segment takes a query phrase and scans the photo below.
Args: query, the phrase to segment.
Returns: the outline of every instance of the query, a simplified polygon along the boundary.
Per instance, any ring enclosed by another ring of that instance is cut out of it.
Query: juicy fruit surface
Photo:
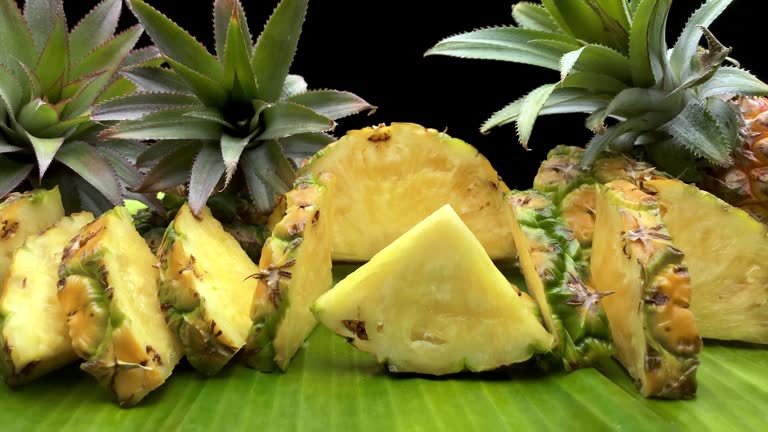
[[[286,212],[282,220],[277,223],[261,254],[259,275],[253,276],[259,280],[252,307],[253,326],[246,346],[246,357],[249,365],[260,370],[272,370],[276,366],[285,371],[291,359],[300,348],[315,326],[316,321],[310,310],[310,305],[333,285],[331,252],[332,242],[331,234],[334,221],[331,204],[334,178],[330,173],[316,177],[310,176],[298,178],[293,190],[286,194]]]
[[[208,209],[204,209],[200,219],[196,218],[186,203],[179,211],[166,233],[160,249],[160,296],[168,323],[181,340],[188,360],[193,367],[205,374],[215,374],[244,346],[251,323],[250,307],[258,281],[248,277],[258,273],[258,269],[234,238],[224,230]]]
[[[156,260],[143,239],[133,227],[131,215],[125,208],[117,206],[83,229],[70,243],[65,250],[61,265],[58,298],[68,318],[68,325],[73,348],[78,355],[87,361],[80,366],[112,392],[120,404],[128,406],[137,403],[150,392],[164,383],[182,356],[180,344],[166,325],[157,296],[157,277]]]
[[[607,321],[599,301],[608,293],[596,292],[584,282],[583,278],[588,276],[587,263],[573,234],[557,211],[554,205],[544,193],[533,191],[514,191],[507,196],[510,207],[513,231],[522,270],[529,290],[538,303],[546,326],[555,337],[557,346],[556,350],[564,367],[569,370],[587,366],[613,353]]]
[[[93,221],[91,213],[79,213],[62,219],[39,236],[31,236],[15,253],[6,279],[0,291],[0,363],[0,369],[7,383],[14,385],[26,382],[73,361],[77,358],[73,350],[67,325],[67,317],[59,303],[57,296],[58,271],[64,248],[83,226]]]
[[[526,295],[511,285],[495,266],[472,233],[449,206],[445,206],[399,238],[317,300],[313,306],[313,311],[320,322],[339,335],[348,338],[355,347],[375,355],[380,363],[386,362],[392,372],[411,372],[439,375],[459,372],[463,370],[481,371],[527,360],[536,353],[550,351],[554,339],[538,321],[535,303]]]
[[[336,219],[333,229],[333,260],[365,261],[445,204],[450,204],[481,242],[490,256],[495,259],[515,257],[514,242],[503,216],[504,203],[502,193],[508,190],[488,161],[472,146],[437,131],[413,124],[395,123],[391,125],[351,131],[343,138],[320,152],[305,165],[300,172],[316,174],[331,172],[336,176],[338,192],[333,202]]]
[[[764,256],[768,246],[768,232],[766,226],[754,220],[746,213],[693,186],[674,180],[655,180],[646,183],[646,187],[654,192],[656,198],[663,207],[664,219],[678,247],[684,252],[693,284],[692,310],[702,337],[727,340],[736,340],[766,344],[768,340],[768,265]]]
[[[694,397],[696,390],[696,372],[699,362],[697,356],[702,346],[693,315],[688,308],[691,298],[690,278],[683,262],[683,254],[672,243],[673,239],[662,222],[659,206],[652,197],[639,190],[631,182],[619,180],[602,187],[597,199],[597,217],[591,262],[592,281],[596,288],[615,290],[614,294],[605,298],[603,304],[609,321],[618,359],[636,381],[642,394],[649,397],[678,398]]]
[[[13,254],[17,248],[21,246],[28,236],[40,234],[44,230],[55,223],[64,216],[64,210],[61,200],[61,196],[58,189],[48,190],[37,190],[21,194],[11,194],[0,206],[0,281],[5,279]]]

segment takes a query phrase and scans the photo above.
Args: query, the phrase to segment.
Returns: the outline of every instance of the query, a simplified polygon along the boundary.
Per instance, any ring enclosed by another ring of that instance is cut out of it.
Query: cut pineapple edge
[[[0,289],[0,371],[9,385],[23,384],[76,360],[69,335],[66,315],[57,298],[58,271],[64,248],[82,227],[93,221],[91,213],[78,213],[68,217],[63,218],[40,235],[30,237],[15,252],[5,281]]]
[[[68,318],[67,323],[74,350],[86,362],[80,367],[96,378],[100,384],[110,390],[121,405],[130,406],[140,401],[150,392],[164,383],[182,356],[181,346],[166,324],[157,295],[158,272],[155,266],[156,259],[134,227],[130,213],[123,207],[115,207],[81,230],[64,250],[61,265],[58,298]]]
[[[387,363],[390,371],[440,375],[468,371],[484,371],[528,360],[535,354],[551,351],[555,339],[541,324],[535,302],[527,295],[512,285],[496,267],[477,239],[449,204],[435,212],[392,243],[318,299],[311,308],[320,323],[349,341],[360,350],[374,354],[379,362]]]
[[[693,284],[691,307],[702,337],[723,340],[732,340],[768,344],[768,263],[763,255],[768,249],[768,228],[741,209],[733,207],[716,197],[695,187],[676,180],[659,180],[646,181],[644,185],[661,204],[664,221],[673,237],[676,246],[684,252]]]
[[[442,206],[449,203],[480,241],[493,259],[513,259],[515,255],[514,242],[503,213],[505,203],[502,195],[509,190],[487,159],[469,144],[432,129],[409,123],[393,123],[348,132],[346,136],[317,153],[299,170],[299,175],[329,172],[336,176],[337,193],[333,201],[336,222],[333,227],[333,260],[339,261],[364,262]]]
[[[276,366],[285,371],[294,356],[316,325],[316,321],[310,310],[311,304],[323,293],[330,289],[333,283],[331,252],[331,232],[334,221],[333,208],[330,202],[334,195],[334,174],[325,173],[318,176],[306,175],[297,179],[294,189],[288,192],[285,199],[287,207],[283,218],[274,228],[273,233],[264,246],[259,264],[260,272],[253,277],[260,281],[253,300],[251,315],[253,321],[244,356],[248,365],[260,370],[273,370]]]

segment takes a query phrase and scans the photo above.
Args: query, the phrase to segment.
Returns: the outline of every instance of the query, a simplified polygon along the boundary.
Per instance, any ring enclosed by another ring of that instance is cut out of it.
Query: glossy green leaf
[[[598,45],[586,45],[579,50],[573,53],[568,53],[573,55],[572,63],[572,69],[578,71],[603,74],[608,75],[621,82],[628,83],[632,83],[632,76],[631,65],[629,59],[613,49]]]
[[[49,138],[42,138],[36,137],[27,133],[27,138],[30,142],[32,146],[36,156],[39,174],[39,179],[42,179],[44,175],[51,163],[54,157],[59,150],[65,140],[65,137]]]
[[[334,121],[327,117],[321,115],[306,107],[289,102],[279,102],[264,109],[262,113],[262,129],[256,140],[269,140],[281,138],[296,134],[315,132],[324,132],[332,129],[335,125]]]
[[[539,31],[522,29],[510,26],[504,27],[485,28],[449,37],[439,42],[424,55],[442,55],[463,58],[480,59],[504,61],[534,65],[560,71],[560,57],[571,51],[578,49],[581,46],[568,36]],[[546,45],[535,46],[530,43],[536,40],[549,40],[561,43],[556,46]]]
[[[730,95],[749,96],[768,96],[768,85],[747,71],[734,67],[726,67],[719,68],[709,80],[700,86],[697,90],[701,98],[706,98],[712,96]]]
[[[669,122],[663,125],[661,129],[668,133],[676,142],[695,155],[706,158],[710,163],[720,166],[729,166],[733,164],[730,154],[731,148],[731,143],[713,114],[701,103],[695,101],[688,104],[682,112]]]
[[[20,105],[22,101],[23,91],[20,84],[15,76],[6,68],[0,65],[0,104],[3,104],[12,118],[14,118],[17,111],[21,108]]]
[[[17,120],[22,127],[29,133],[39,136],[41,131],[55,124],[59,121],[59,115],[51,105],[39,99],[35,99],[26,104],[20,111],[18,115]]]
[[[193,163],[190,177],[188,197],[190,208],[194,214],[200,215],[204,208],[208,199],[221,179],[225,171],[225,166],[219,146],[208,143],[203,145]]]
[[[50,32],[50,36],[44,46],[39,58],[35,69],[43,90],[50,99],[56,100],[60,97],[61,91],[69,69],[69,52],[68,35],[66,25],[61,19],[53,23],[54,27]]]
[[[223,78],[223,69],[214,56],[210,54],[204,46],[171,20],[142,0],[126,0],[129,6],[153,41],[165,56],[212,80],[219,80]]]
[[[661,0],[637,0],[637,10],[633,17],[632,27],[630,34],[630,56],[632,71],[633,85],[640,87],[652,87],[656,82],[656,78],[652,67],[649,47],[651,27],[651,23]]]
[[[677,79],[681,82],[690,73],[691,67],[690,61],[695,55],[698,49],[701,38],[703,35],[701,27],[709,27],[723,12],[734,0],[707,0],[691,17],[687,23],[683,31],[675,44],[670,57],[671,70],[675,71]]]
[[[297,48],[302,26],[307,12],[308,0],[282,0],[273,13],[257,41],[253,51],[252,66],[259,88],[259,98],[267,102],[276,102],[280,96]]]
[[[535,123],[538,117],[540,112],[553,92],[557,88],[557,84],[548,84],[537,88],[524,97],[521,104],[520,114],[517,120],[517,127],[518,137],[522,145],[527,149],[531,134]]]
[[[358,96],[350,92],[334,90],[316,90],[306,92],[291,97],[286,100],[309,108],[321,115],[331,119],[336,120],[362,112],[375,109],[373,106]]]
[[[290,74],[286,77],[280,99],[285,99],[297,95],[306,91],[308,87],[307,83],[302,76]]]
[[[141,192],[161,192],[186,183],[189,181],[192,166],[202,145],[198,140],[190,142],[173,142],[174,148],[170,148],[163,142],[154,145],[138,159],[140,164],[151,158],[157,158],[152,163],[152,167],[145,176],[142,184],[137,190]],[[161,151],[166,152],[162,155]]]
[[[78,78],[107,70],[114,70],[122,63],[124,59],[131,51],[142,34],[143,30],[141,26],[137,25],[126,30],[108,41],[89,53],[79,62],[73,66],[71,74],[72,78]]]
[[[256,80],[250,62],[251,43],[243,38],[242,28],[236,11],[232,16],[229,25],[225,47],[224,58],[224,68],[225,72],[224,83],[224,88],[238,90],[232,92],[230,96],[243,101],[249,101],[258,97]]]
[[[129,53],[123,62],[122,68],[151,67],[160,67],[165,61],[157,47],[153,45],[135,49]]]
[[[619,20],[605,11],[599,3],[588,0],[542,0],[542,4],[557,23],[566,33],[592,44],[599,44],[608,46],[625,53],[627,49],[627,30],[623,19]],[[591,7],[589,2],[594,3]]]
[[[146,115],[140,121],[125,121],[106,129],[102,134],[102,138],[135,139],[175,140],[182,139],[203,139],[218,140],[221,135],[221,125],[211,121],[185,115],[189,110],[171,110]]]
[[[86,114],[91,110],[93,102],[100,96],[108,84],[112,81],[113,75],[107,71],[99,74],[87,81],[65,107],[61,114],[62,119],[71,119]]]
[[[98,105],[115,98],[125,96],[136,92],[138,87],[134,83],[127,79],[122,77],[118,77],[111,82],[99,95],[94,102],[94,105]]]
[[[0,156],[0,198],[4,198],[7,194],[11,192],[28,177],[34,168],[34,164],[20,164],[9,159],[3,156]]]
[[[138,93],[108,101],[96,107],[91,114],[92,121],[110,121],[137,120],[149,114],[172,109],[179,109],[190,108],[194,106],[200,107],[198,99],[191,95],[172,93]]]
[[[245,46],[249,47],[248,56],[250,56],[253,43],[245,14],[239,0],[215,0],[213,8],[214,20],[214,32],[216,47],[216,52],[220,63],[225,63],[225,57],[228,29],[230,23],[230,19],[235,15],[239,24],[238,28]]]
[[[27,23],[22,16],[14,0],[0,0],[0,64],[4,64],[7,66],[15,67],[15,58],[28,66],[33,66],[36,61],[37,53],[31,31]]]
[[[241,158],[243,173],[255,208],[260,212],[269,212],[275,205],[275,197],[288,191],[292,188],[295,177],[295,173],[279,144],[275,141],[268,141],[257,147],[245,151]]]
[[[139,91],[150,92],[159,92],[182,93],[193,94],[189,86],[175,71],[159,67],[139,67],[122,71],[122,75],[127,79],[137,85]]]
[[[554,33],[562,33],[562,31],[543,5],[526,2],[519,2],[514,5],[512,11],[513,18],[519,27],[531,30],[544,31]]]
[[[562,80],[560,84],[561,88],[578,88],[602,93],[615,94],[627,88],[627,84],[611,76],[599,73],[587,72],[572,72],[569,76]]]
[[[60,148],[55,157],[56,160],[62,163],[74,171],[96,189],[114,205],[121,205],[123,201],[122,192],[119,182],[114,169],[96,149],[87,143],[80,141],[69,142]]]
[[[220,107],[224,105],[227,99],[227,95],[225,90],[222,86],[220,81],[216,81],[168,57],[167,61],[178,75],[185,81],[187,85],[200,99],[204,104],[214,107]]]
[[[94,49],[108,40],[112,37],[116,30],[122,9],[122,0],[102,0],[84,17],[79,22],[70,33],[70,53],[72,60],[77,61],[81,59]]]
[[[24,5],[24,17],[28,23],[31,30],[35,43],[39,50],[48,43],[51,35],[57,30],[56,27],[62,25],[66,32],[67,24],[64,15],[63,0],[25,0]]]

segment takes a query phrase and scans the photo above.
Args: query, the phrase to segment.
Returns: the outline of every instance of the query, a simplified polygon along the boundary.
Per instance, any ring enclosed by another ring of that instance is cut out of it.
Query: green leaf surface
[[[631,83],[632,76],[630,60],[626,57],[611,48],[599,45],[586,45],[579,50],[574,56],[572,68],[578,71],[609,75],[615,79],[625,83]]]
[[[108,101],[96,107],[91,114],[92,121],[108,121],[137,120],[149,114],[166,110],[188,108],[195,106],[199,106],[199,100],[192,95],[173,93],[138,93]]]
[[[14,58],[20,61],[27,66],[33,66],[36,60],[37,52],[30,28],[24,19],[14,0],[0,0],[0,64],[4,64],[7,66],[15,66]]]
[[[277,101],[282,92],[284,84],[297,49],[298,43],[308,6],[308,0],[282,0],[273,13],[257,41],[253,51],[252,66],[259,88],[259,98],[269,103]]]
[[[527,64],[543,67],[558,71],[560,70],[560,60],[563,55],[581,47],[573,38],[564,35],[525,29],[510,26],[504,27],[485,28],[449,37],[439,42],[424,55],[442,55],[463,58],[480,59],[504,61]],[[530,42],[542,40],[551,41],[559,43],[550,45],[541,44],[535,45]]]
[[[663,125],[661,129],[668,133],[675,141],[692,153],[697,156],[706,158],[710,163],[720,166],[730,166],[733,162],[730,153],[732,143],[728,139],[727,133],[718,122],[716,116],[709,112],[706,107],[701,103],[694,101],[686,106],[684,110],[669,122]]]
[[[269,140],[281,138],[296,134],[315,132],[325,132],[330,130],[335,126],[335,122],[331,119],[317,113],[311,109],[291,102],[279,102],[265,108],[262,113],[262,129],[256,140]]]
[[[221,107],[226,103],[227,97],[226,90],[222,87],[221,82],[210,78],[170,58],[167,58],[168,63],[187,85],[198,97],[202,102],[208,106],[217,107]]]
[[[562,31],[543,5],[526,2],[519,2],[514,5],[512,11],[513,18],[519,27],[532,30],[544,31],[554,33],[562,33]]]
[[[566,33],[588,43],[609,46],[619,51],[626,52],[627,46],[627,31],[628,23],[626,17],[612,16],[604,6],[614,0],[597,2],[590,0],[542,0],[542,3],[553,18]]]
[[[160,67],[165,61],[157,47],[153,45],[135,49],[129,53],[123,62],[122,66],[123,68],[146,67]]]
[[[308,90],[308,85],[302,76],[299,75],[289,74],[286,79],[283,85],[283,88],[280,99],[285,99],[290,97],[304,92]]]
[[[92,378],[73,365],[14,390],[0,385],[0,422],[9,430],[54,430],[62,432],[173,430],[331,431],[343,430],[377,431],[442,431],[509,430],[532,431],[660,431],[705,432],[762,430],[765,420],[764,406],[768,403],[768,380],[764,373],[768,349],[752,346],[706,341],[698,372],[699,390],[696,399],[685,401],[648,400],[641,397],[623,369],[611,359],[602,363],[599,369],[581,369],[570,374],[558,373],[545,374],[521,367],[480,374],[459,374],[440,378],[390,374],[370,355],[359,351],[324,328],[318,326],[284,373],[258,373],[235,362],[214,378],[203,378],[185,363],[177,367],[169,381],[134,408],[120,409]],[[334,265],[336,282],[355,267]]]
[[[633,80],[633,85],[640,87],[650,87],[654,85],[656,81],[652,67],[649,48],[651,25],[652,19],[659,3],[659,0],[638,0],[637,5],[638,9],[634,15],[630,35],[630,56]]]
[[[277,140],[281,147],[286,158],[292,161],[295,167],[300,167],[302,162],[314,155],[324,147],[336,141],[336,137],[323,133],[309,133],[305,134],[299,134]]]
[[[703,32],[700,27],[709,27],[717,18],[734,0],[707,0],[691,17],[687,23],[683,31],[674,46],[670,59],[670,63],[673,71],[675,71],[677,79],[681,81],[689,74],[691,67],[690,61],[696,55]]]
[[[143,1],[139,0],[128,0],[127,2],[132,11],[151,38],[165,56],[210,79],[215,81],[223,78],[223,68],[214,56],[210,54],[204,46],[170,19]]]
[[[331,119],[336,120],[365,111],[374,109],[376,108],[358,96],[350,92],[334,90],[315,90],[302,93],[291,97],[286,100],[309,108],[321,115]]]
[[[257,87],[257,83],[250,63],[252,46],[251,47],[250,37],[246,40],[243,35],[240,19],[238,13],[233,13],[229,25],[225,47],[224,58],[224,89],[236,89],[236,91],[232,91],[231,96],[240,101],[249,101],[258,97]]]
[[[62,146],[56,154],[55,159],[70,168],[97,190],[114,205],[121,205],[123,201],[122,192],[117,176],[114,169],[106,159],[92,146],[87,143],[80,141],[74,141]]]
[[[19,82],[9,70],[2,66],[0,66],[0,104],[4,105],[11,118],[15,117],[16,112],[20,109],[20,105],[22,101],[23,91]]]
[[[72,60],[77,61],[81,59],[98,46],[104,43],[112,37],[116,30],[122,9],[122,0],[103,0],[97,5],[84,17],[80,21],[70,32],[70,53]]]
[[[521,104],[520,113],[517,122],[517,127],[518,137],[522,145],[527,149],[532,131],[540,112],[545,105],[557,86],[556,84],[548,84],[539,87],[526,95]]]
[[[248,52],[250,58],[250,53],[253,43],[244,11],[239,0],[215,0],[213,8],[214,20],[214,31],[216,51],[220,63],[225,63],[225,57],[228,29],[233,14],[237,17],[239,31],[245,46],[249,47]]]
[[[241,162],[244,176],[255,207],[259,212],[269,212],[275,205],[275,197],[291,190],[295,177],[295,173],[277,141],[268,141],[255,148],[249,149],[242,154]]]
[[[64,15],[63,0],[25,0],[24,5],[24,17],[28,23],[31,30],[35,43],[38,48],[42,48],[49,40],[51,34],[56,31],[56,27],[61,23],[66,32],[67,24]]]
[[[154,145],[139,158],[139,164],[145,165],[151,159],[152,167],[145,177],[143,182],[137,191],[146,192],[161,192],[185,183],[189,181],[192,166],[201,146],[199,141],[191,142],[173,142],[174,148],[170,148],[166,143],[162,142]]]
[[[34,168],[34,164],[20,164],[9,159],[3,156],[0,156],[0,198],[4,198],[9,193],[14,190],[17,186],[27,178]]]
[[[213,192],[225,172],[225,164],[220,150],[217,145],[208,143],[203,145],[192,166],[189,184],[189,191],[188,196],[190,208],[195,215],[200,215],[206,204],[208,199]]]
[[[42,138],[36,137],[26,132],[26,135],[30,142],[34,150],[38,163],[39,179],[42,179],[57,152],[60,148],[65,140],[65,137],[49,138]]]
[[[173,140],[184,139],[201,139],[218,140],[221,135],[221,128],[219,124],[209,120],[183,115],[190,111],[184,109],[163,111],[147,115],[136,121],[125,121],[106,129],[101,136],[108,139],[149,139],[162,140],[169,139]]]
[[[245,148],[251,141],[255,133],[253,133],[245,137],[237,137],[231,136],[226,133],[222,135],[220,143],[222,156],[225,166],[225,178],[224,189],[229,183],[237,168],[242,153]]]
[[[121,72],[124,77],[137,85],[139,91],[150,92],[163,92],[192,94],[192,91],[187,84],[175,71],[159,67],[138,67],[125,70]]]
[[[712,77],[697,89],[701,98],[732,94],[742,96],[768,96],[768,85],[747,71],[734,67],[726,66],[718,69]]]
[[[144,31],[141,26],[137,25],[124,31],[107,42],[99,46],[88,54],[79,62],[73,66],[71,74],[72,78],[78,78],[107,70],[114,70],[121,64],[128,53],[130,53]]]
[[[45,92],[49,99],[56,100],[60,97],[61,91],[68,73],[69,65],[69,52],[68,35],[66,25],[62,20],[57,20],[54,24],[46,43],[44,46],[39,58],[35,69],[37,73],[43,92]]]

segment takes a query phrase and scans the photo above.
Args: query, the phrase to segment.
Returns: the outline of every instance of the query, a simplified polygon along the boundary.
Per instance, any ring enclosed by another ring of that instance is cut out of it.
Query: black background
[[[442,0],[312,0],[292,72],[303,75],[312,88],[332,88],[353,91],[380,108],[370,117],[362,115],[342,120],[337,135],[346,130],[383,122],[408,121],[439,129],[473,144],[487,156],[511,187],[529,187],[539,163],[551,147],[560,143],[583,145],[591,135],[583,126],[583,115],[543,117],[536,125],[528,153],[517,143],[514,126],[500,128],[487,135],[481,135],[478,130],[481,123],[493,112],[539,85],[558,80],[557,72],[534,67],[493,61],[465,60],[443,57],[423,57],[423,53],[441,38],[478,27],[511,24],[511,0],[446,1]],[[768,15],[768,2],[756,0],[736,0],[711,29],[725,45],[735,47],[732,56],[757,75],[768,81],[768,66],[763,22]],[[211,49],[213,45],[212,0],[148,0],[152,5],[169,16]],[[242,0],[252,33],[259,32],[279,0]],[[676,0],[669,25],[669,42],[673,43],[687,18],[702,1],[698,0]],[[97,0],[64,0],[70,25],[96,4]],[[126,9],[120,22],[123,28],[136,22]]]

